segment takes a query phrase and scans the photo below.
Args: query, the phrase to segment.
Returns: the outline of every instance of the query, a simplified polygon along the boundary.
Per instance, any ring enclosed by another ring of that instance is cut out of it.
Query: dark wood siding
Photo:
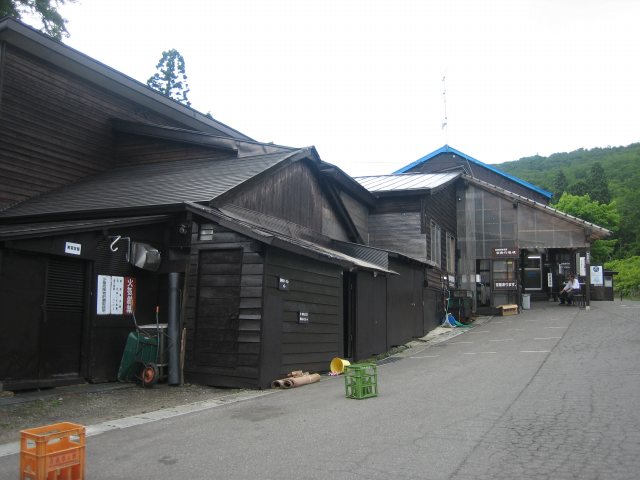
[[[371,246],[397,252],[421,260],[426,260],[426,238],[421,226],[422,201],[420,196],[401,196],[381,198],[369,218],[369,242]]]
[[[39,379],[39,352],[40,344],[39,337],[43,314],[42,308],[45,298],[44,284],[46,275],[46,258],[40,255],[26,254],[4,250],[2,254],[0,269],[0,303],[2,307],[0,318],[0,327],[2,331],[0,338],[0,347],[2,351],[0,358],[0,379],[6,383],[11,380]]]
[[[340,196],[354,224],[356,229],[365,243],[368,244],[369,240],[369,211],[368,207],[354,199],[354,198],[344,192],[340,192]]]
[[[388,351],[387,330],[387,277],[379,275],[375,277],[371,272],[359,271],[356,278],[356,300],[355,343],[354,359],[359,360],[366,359]]]
[[[442,189],[432,194],[433,195],[423,198],[424,214],[427,219],[432,218],[441,226],[442,230],[452,234],[455,236],[457,227],[456,206],[457,199],[456,194],[456,187],[453,183]]]
[[[421,260],[426,260],[426,236],[421,230],[421,217],[420,212],[399,212],[397,213],[391,213],[375,214],[370,216],[369,224],[370,234],[370,245],[379,248],[397,252]]]
[[[444,317],[444,312],[442,306],[442,291],[434,288],[425,288],[423,294],[424,307],[423,314],[423,332],[427,333],[440,325]]]
[[[387,277],[387,338],[389,347],[401,345],[416,337],[424,336],[423,323],[422,298],[424,278],[424,268],[416,264],[409,264],[391,259],[389,266],[390,269],[400,274]]]
[[[39,194],[68,184],[82,177],[110,168],[113,163],[114,144],[110,121],[114,117],[180,127],[176,122],[154,114],[118,96],[84,81],[7,45],[4,60],[0,123],[0,208]]]
[[[421,212],[421,206],[422,196],[418,195],[404,196],[383,197],[379,200],[371,213],[374,214],[394,213],[401,212]]]
[[[309,167],[304,162],[296,162],[278,171],[256,184],[245,189],[236,196],[227,198],[224,202],[286,220],[340,240],[348,240],[341,222],[336,215],[330,202],[324,193],[316,177]]]
[[[448,233],[454,237],[457,237],[457,221],[456,204],[457,200],[456,191],[456,185],[453,183],[444,188],[423,199],[422,203],[423,207],[423,220],[422,229],[426,234],[426,251],[430,252],[431,247],[430,226],[430,222],[433,221],[441,227],[441,237],[440,242],[441,248],[440,257],[442,270],[446,270],[446,234]]]
[[[237,233],[216,225],[214,231],[213,240],[197,241],[198,227],[194,226],[192,249],[187,277],[187,298],[185,307],[184,324],[187,332],[185,374],[187,380],[210,385],[230,387],[259,387],[260,346],[261,338],[264,257],[263,245]]]
[[[239,311],[240,298],[242,259],[243,253],[242,249],[218,249],[216,250],[200,250],[198,264],[194,341],[195,343],[193,356],[195,364],[219,367],[235,368],[238,361]]]
[[[343,317],[342,298],[343,292],[341,268],[288,253],[271,247],[268,252],[268,260],[265,278],[265,295],[269,298],[278,298],[282,300],[279,312],[273,310],[269,318],[265,318],[265,322],[272,322],[281,326],[281,356],[278,374],[283,375],[293,370],[318,371],[327,371],[332,357],[340,356],[343,349]],[[279,278],[289,279],[289,290],[284,291],[277,288]],[[299,312],[308,313],[308,323],[299,323]],[[263,358],[263,363],[267,364],[274,359]],[[269,348],[265,344],[265,352]]]

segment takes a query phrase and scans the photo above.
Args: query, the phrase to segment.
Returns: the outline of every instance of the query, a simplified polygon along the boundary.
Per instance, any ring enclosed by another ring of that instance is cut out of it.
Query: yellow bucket
[[[339,374],[344,372],[345,367],[349,366],[351,363],[347,360],[336,357],[331,360],[330,367],[330,369],[332,373],[337,373]]]

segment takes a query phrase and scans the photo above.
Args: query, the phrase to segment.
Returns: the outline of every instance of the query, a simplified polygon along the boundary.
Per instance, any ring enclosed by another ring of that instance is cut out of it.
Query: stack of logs
[[[271,385],[272,388],[280,388],[287,389],[301,386],[313,383],[320,381],[320,375],[316,373],[312,374],[300,370],[298,371],[293,371],[287,374],[287,377],[282,379],[274,380]]]

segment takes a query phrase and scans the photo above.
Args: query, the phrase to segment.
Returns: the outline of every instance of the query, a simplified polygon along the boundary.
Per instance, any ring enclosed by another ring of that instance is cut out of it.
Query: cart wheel
[[[159,374],[159,370],[158,366],[154,363],[149,363],[143,367],[141,374],[142,387],[150,387],[158,382]]]

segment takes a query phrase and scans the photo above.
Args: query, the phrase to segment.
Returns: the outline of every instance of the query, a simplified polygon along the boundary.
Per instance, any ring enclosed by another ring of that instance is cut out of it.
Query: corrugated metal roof
[[[553,196],[552,192],[547,191],[515,176],[502,171],[492,165],[486,164],[447,145],[444,146],[397,170],[392,174],[403,174],[420,165],[443,153],[452,153],[461,157],[470,162],[483,167],[497,174],[538,193],[548,198]]]
[[[226,192],[298,152],[283,151],[277,153],[238,158],[232,153],[228,159],[203,159],[157,163],[116,168],[81,180],[73,184],[28,200],[0,212],[0,218],[88,211],[93,211],[178,204],[184,202],[207,202]]]
[[[381,192],[434,189],[444,185],[450,182],[461,175],[460,173],[438,173],[434,174],[410,174],[388,175],[373,176],[355,177],[356,180],[364,187],[371,192]]]
[[[373,247],[357,244],[333,240],[332,244],[335,249],[353,257],[378,265],[385,269],[389,269],[389,260],[388,262],[389,255],[387,251]]]

